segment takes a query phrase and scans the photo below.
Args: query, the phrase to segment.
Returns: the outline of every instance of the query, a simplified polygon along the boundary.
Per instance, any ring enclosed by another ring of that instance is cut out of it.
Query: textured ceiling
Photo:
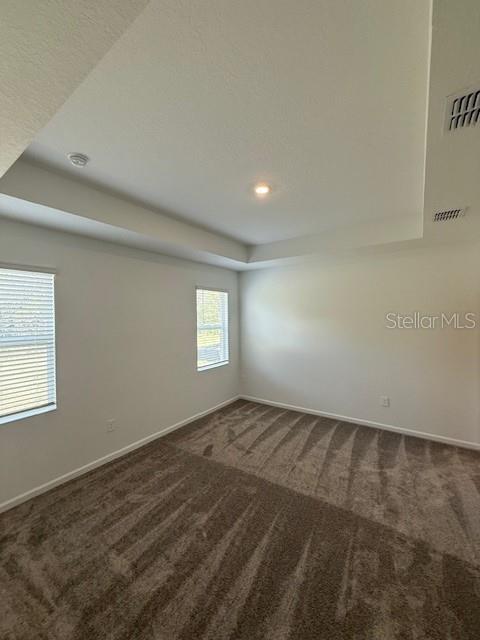
[[[0,7],[0,177],[6,171],[25,149],[37,133],[50,119],[76,87],[110,48],[112,44],[145,6],[148,0],[131,0],[127,3],[122,0],[42,0],[38,2],[28,2],[24,0],[2,0]]]
[[[36,138],[26,154],[30,159],[45,162],[124,194],[143,203],[252,244],[270,242],[383,218],[422,215],[430,0],[241,0],[153,0]],[[270,181],[275,189],[270,199],[260,202],[251,197],[251,185],[259,179]],[[79,170],[66,164],[66,152],[82,151],[93,158],[87,169]]]

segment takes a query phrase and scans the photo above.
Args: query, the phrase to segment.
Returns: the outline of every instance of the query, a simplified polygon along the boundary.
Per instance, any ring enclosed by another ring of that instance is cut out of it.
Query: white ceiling
[[[42,0],[38,2],[29,2],[14,0],[2,0],[0,6],[0,141],[0,177],[9,169],[33,139],[36,133],[47,123],[76,87],[110,48],[114,42],[147,4],[147,0],[100,0],[79,2],[75,0]]]
[[[384,218],[396,218],[422,214],[430,0],[153,0],[46,126],[26,152],[28,158],[47,163],[159,209],[251,244],[271,242]],[[81,151],[93,158],[87,169],[77,170],[66,163],[66,152]],[[274,192],[267,201],[254,200],[250,186],[261,179],[272,183]]]

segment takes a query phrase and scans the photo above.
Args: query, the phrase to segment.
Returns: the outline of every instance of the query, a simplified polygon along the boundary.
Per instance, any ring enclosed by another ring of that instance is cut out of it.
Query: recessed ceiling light
[[[69,153],[68,155],[69,161],[70,159],[71,164],[77,167],[85,167],[89,161],[89,157],[84,154],[75,152],[73,153]]]
[[[254,190],[255,194],[259,197],[264,197],[270,194],[272,189],[271,190],[271,186],[266,183],[259,183],[255,185]]]

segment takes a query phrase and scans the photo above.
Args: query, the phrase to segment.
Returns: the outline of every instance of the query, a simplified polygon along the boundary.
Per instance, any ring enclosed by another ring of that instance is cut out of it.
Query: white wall
[[[57,372],[58,410],[0,426],[0,504],[34,488],[151,434],[234,397],[238,392],[238,325],[237,274],[232,271],[148,253],[0,219],[0,262],[56,268]],[[198,373],[196,369],[195,318],[195,285],[202,285],[228,289],[231,293],[231,363],[227,366]],[[116,431],[106,433],[106,420],[116,418]]]
[[[389,312],[408,313],[415,311],[433,314],[480,311],[480,246],[465,245],[416,250],[358,258],[333,264],[322,264],[312,261],[293,267],[246,272],[241,275],[242,379],[244,393],[258,398],[429,433],[480,444],[479,407],[479,330],[390,330],[385,327],[385,314]],[[378,398],[383,395],[391,397],[391,408],[381,407]]]
[[[175,259],[0,219],[0,262],[53,267],[59,270],[56,285],[58,410],[0,426],[0,504],[66,473],[234,397],[239,391],[239,363],[237,274],[232,271]],[[480,246],[464,244],[357,258],[326,264],[311,260],[295,266],[242,273],[242,392],[263,399],[480,444],[479,400],[480,330],[386,330],[385,313],[418,311],[428,313],[480,311]],[[231,292],[231,365],[197,374],[195,366],[195,285],[228,288]],[[391,396],[390,409],[379,406],[380,395]],[[116,418],[117,430],[106,432],[106,420]]]

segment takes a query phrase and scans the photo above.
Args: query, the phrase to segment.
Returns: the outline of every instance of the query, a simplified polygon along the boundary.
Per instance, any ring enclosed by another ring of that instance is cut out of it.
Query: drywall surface
[[[478,245],[465,244],[378,255],[324,265],[313,261],[293,267],[246,272],[241,275],[242,326],[242,394],[309,409],[480,444],[479,409],[479,343],[480,253]],[[387,329],[386,313],[411,314],[416,311],[428,315],[476,313],[477,329],[455,329],[451,326],[441,329]],[[381,406],[380,396],[389,396],[390,407]]]
[[[79,233],[99,237],[102,228],[104,234],[111,233],[100,239],[114,242],[122,240],[121,233],[126,243],[135,246],[135,238],[144,237],[151,246],[141,248],[184,258],[190,252],[189,258],[201,261],[216,256],[218,260],[224,259],[232,263],[219,265],[229,268],[244,263],[247,257],[247,249],[241,243],[172,218],[157,211],[150,210],[115,195],[88,185],[62,174],[20,160],[0,179],[0,214],[12,218],[56,228],[71,223],[71,229],[62,228],[72,232],[76,226]],[[72,213],[78,224],[72,223]]]
[[[73,0],[43,0],[39,2],[19,2],[15,0],[3,0],[1,5],[0,36],[0,82],[2,89],[0,96],[0,177],[25,149],[39,130],[43,128],[54,114],[147,4],[147,0],[87,0],[80,2]]]
[[[480,182],[478,178],[480,131],[479,125],[461,127],[453,131],[445,130],[445,120],[451,106],[446,97],[465,92],[472,86],[477,91],[480,87],[480,70],[478,62],[480,58],[480,3],[476,0],[434,0],[433,11],[432,44],[428,112],[428,129],[426,153],[426,177],[424,211],[424,238],[431,240],[442,240],[456,238],[480,237]],[[468,212],[460,225],[437,225],[433,220],[435,212],[466,206]]]
[[[430,0],[200,0],[160,0],[149,5],[35,139],[28,151],[29,158],[68,171],[64,155],[73,148],[91,154],[92,160],[81,176],[154,208],[166,209],[188,220],[250,244],[274,242],[380,220],[421,215],[422,204],[430,24]],[[272,197],[260,200],[251,193],[254,182],[265,180],[273,185]]]
[[[0,504],[141,439],[228,400],[238,394],[238,327],[237,274],[232,271],[152,254],[0,219],[0,262],[6,263],[56,268],[57,390],[58,410],[0,426]],[[229,365],[201,372],[196,371],[196,334],[195,285],[228,289],[230,293],[231,328],[230,333],[231,360]],[[107,422],[115,419],[115,430],[107,433]]]

